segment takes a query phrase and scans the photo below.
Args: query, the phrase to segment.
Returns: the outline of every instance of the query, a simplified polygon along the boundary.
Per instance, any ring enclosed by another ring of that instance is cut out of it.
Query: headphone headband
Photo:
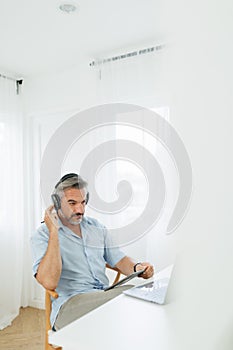
[[[55,185],[55,189],[63,182],[68,179],[70,178],[77,177],[78,179],[79,175],[75,173],[70,173],[65,175],[58,181],[59,182]]]

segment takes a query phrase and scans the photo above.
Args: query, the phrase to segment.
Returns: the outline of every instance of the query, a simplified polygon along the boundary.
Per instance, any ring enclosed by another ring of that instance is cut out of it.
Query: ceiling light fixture
[[[66,2],[68,3],[64,3],[59,6],[59,8],[61,11],[69,14],[75,12],[77,9],[77,5],[73,4],[75,3],[70,3]]]

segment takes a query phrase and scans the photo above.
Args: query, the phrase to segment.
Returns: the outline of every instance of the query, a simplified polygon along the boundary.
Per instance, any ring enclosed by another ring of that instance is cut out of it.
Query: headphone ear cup
[[[58,212],[59,209],[61,209],[61,202],[60,198],[58,194],[52,194],[51,197],[52,200],[54,205],[55,210]]]
[[[85,203],[87,204],[89,200],[89,193],[88,191],[86,195],[86,199]]]

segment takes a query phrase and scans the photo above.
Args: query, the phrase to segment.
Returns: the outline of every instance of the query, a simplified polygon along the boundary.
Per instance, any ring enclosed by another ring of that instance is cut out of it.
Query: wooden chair
[[[62,347],[57,346],[57,347],[51,344],[49,344],[49,331],[51,331],[50,317],[51,309],[51,297],[56,298],[54,299],[58,298],[58,293],[54,290],[45,290],[45,311],[46,323],[45,346],[45,350],[54,350],[54,349],[58,350],[62,350]],[[110,265],[106,264],[106,267],[117,272],[116,276],[114,280],[113,284],[119,281],[121,273],[120,272],[117,268],[112,268]]]
[[[51,313],[51,297],[55,298],[56,299],[58,298],[58,294],[56,291],[52,290],[45,290],[45,316],[46,320],[45,329],[46,334],[45,335],[45,350],[54,350],[54,349],[58,350],[62,350],[62,348],[60,347],[56,347],[50,344],[49,343],[49,331],[51,331],[50,315]]]

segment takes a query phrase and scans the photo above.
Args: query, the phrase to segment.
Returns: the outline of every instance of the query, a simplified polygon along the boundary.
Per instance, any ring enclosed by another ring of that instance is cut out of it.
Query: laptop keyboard
[[[124,292],[124,294],[125,294],[145,300],[152,302],[158,303],[159,304],[163,304],[165,300],[169,279],[162,279],[160,280],[155,282],[151,282],[145,285],[141,286],[135,287]]]
[[[149,291],[145,291],[141,289],[137,289],[131,290],[130,296],[131,295],[140,298],[145,299],[149,301],[154,302],[161,304],[164,302],[166,291],[167,287],[161,287],[157,289],[155,287],[154,289]]]

